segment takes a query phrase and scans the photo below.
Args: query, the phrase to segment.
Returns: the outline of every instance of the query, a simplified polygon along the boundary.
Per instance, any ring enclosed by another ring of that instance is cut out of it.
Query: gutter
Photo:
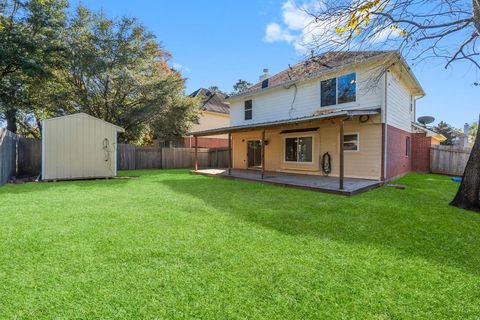
[[[379,114],[379,109],[372,109],[370,110],[342,110],[321,115],[313,116],[308,116],[299,118],[289,119],[267,122],[263,122],[246,125],[242,125],[227,127],[205,130],[203,131],[191,132],[188,134],[195,136],[205,136],[217,134],[222,134],[237,131],[252,129],[256,129],[272,127],[305,122],[326,119],[346,116],[347,117],[357,116],[364,115],[372,115]]]

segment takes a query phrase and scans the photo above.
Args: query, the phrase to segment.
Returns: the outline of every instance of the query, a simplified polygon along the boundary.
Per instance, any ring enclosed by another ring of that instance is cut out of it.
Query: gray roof
[[[243,131],[251,129],[259,129],[277,126],[280,125],[293,124],[300,123],[317,120],[328,119],[340,117],[348,117],[366,115],[374,115],[380,113],[380,109],[376,108],[374,109],[364,109],[344,110],[340,110],[324,114],[301,117],[290,119],[279,120],[266,122],[255,123],[251,124],[234,126],[219,128],[211,129],[202,131],[192,132],[189,134],[196,136],[204,136],[228,133]]]
[[[362,62],[368,59],[377,57],[388,54],[399,53],[396,51],[333,51],[318,55],[298,63],[268,78],[268,88],[262,88],[262,82],[257,83],[245,90],[237,94],[232,95],[228,98],[233,98],[238,96],[242,96],[250,94],[280,85],[314,77],[330,70],[354,63]]]
[[[225,101],[228,96],[222,92],[218,92],[203,88],[200,88],[189,95],[195,97],[200,97],[201,101],[200,108],[203,111],[214,112],[218,113],[229,114],[230,112],[229,104]]]

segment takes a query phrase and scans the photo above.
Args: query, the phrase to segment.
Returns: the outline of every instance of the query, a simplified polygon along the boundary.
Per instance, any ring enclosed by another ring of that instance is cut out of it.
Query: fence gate
[[[41,147],[41,140],[27,138],[23,137],[19,137],[18,142],[18,159],[17,170],[18,175],[23,176],[38,176],[41,171],[42,152]]]

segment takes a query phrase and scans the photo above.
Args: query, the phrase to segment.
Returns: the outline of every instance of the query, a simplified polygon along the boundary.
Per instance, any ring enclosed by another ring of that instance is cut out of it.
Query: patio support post
[[[344,122],[343,118],[340,122],[340,154],[339,161],[340,159],[339,174],[339,189],[342,190],[344,189]]]
[[[232,159],[232,146],[231,137],[231,133],[228,133],[228,175],[231,175]]]
[[[265,139],[266,141],[265,134],[265,129],[263,129],[262,133],[262,137],[261,154],[262,168],[261,175],[261,179],[264,179],[265,167]]]
[[[194,136],[195,143],[194,156],[194,161],[195,171],[198,171],[198,137],[196,136]]]

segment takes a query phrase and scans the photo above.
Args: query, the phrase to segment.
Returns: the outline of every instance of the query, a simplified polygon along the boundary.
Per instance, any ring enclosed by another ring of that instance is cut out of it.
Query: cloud
[[[172,67],[176,70],[180,72],[192,73],[191,72],[191,71],[188,67],[183,65],[179,63],[173,63]]]
[[[286,42],[292,44],[299,53],[303,53],[307,52],[307,44],[313,43],[317,37],[321,35],[326,36],[326,33],[331,29],[331,22],[326,19],[322,21],[315,21],[307,12],[315,10],[319,8],[319,2],[311,0],[298,4],[293,0],[288,0],[282,4],[282,25],[275,23],[268,24],[266,28],[264,40],[267,42]],[[335,31],[330,35],[335,37]]]
[[[286,29],[281,27],[279,24],[275,23],[271,23],[267,25],[264,40],[271,43],[273,42],[277,42],[284,41],[290,43],[294,41],[295,40],[295,36],[294,36]]]
[[[323,48],[338,49],[339,44],[346,43],[348,33],[338,34],[335,30],[338,25],[345,25],[349,18],[348,15],[337,17],[325,15],[316,20],[307,12],[317,12],[322,11],[323,2],[316,0],[305,0],[299,4],[293,0],[288,0],[282,4],[281,11],[282,22],[278,23],[272,22],[266,26],[264,41],[272,43],[275,42],[286,42],[292,45],[298,53],[303,55],[309,53],[310,49]],[[371,37],[368,37],[363,45],[367,46],[379,44],[399,37],[399,31],[386,28],[379,27],[379,32],[374,32]],[[349,44],[350,48],[360,48],[363,44],[355,43]]]

